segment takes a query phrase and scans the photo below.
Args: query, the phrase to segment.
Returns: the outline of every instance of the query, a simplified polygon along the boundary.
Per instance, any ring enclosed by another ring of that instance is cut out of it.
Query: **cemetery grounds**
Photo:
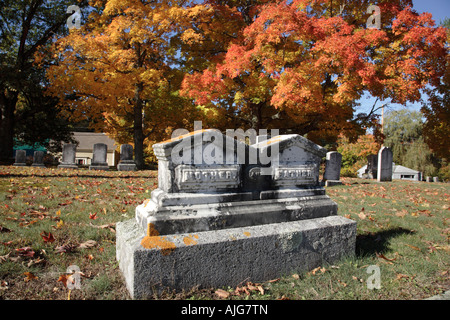
[[[130,299],[115,257],[115,226],[117,222],[134,218],[135,207],[143,202],[157,186],[157,171],[120,172],[0,166],[0,300],[49,299],[73,300],[112,299]],[[374,180],[341,178],[345,185],[326,188],[328,195],[339,205],[338,214],[357,221],[356,255],[332,264],[324,264],[308,272],[288,274],[281,278],[259,283],[252,283],[245,279],[236,287],[197,289],[179,293],[167,292],[153,297],[157,299],[257,299],[328,300],[335,299],[400,300],[423,299],[450,290],[450,184],[401,181],[379,183]],[[379,289],[373,287],[373,265],[379,270]],[[73,285],[73,266],[79,268],[79,287]]]

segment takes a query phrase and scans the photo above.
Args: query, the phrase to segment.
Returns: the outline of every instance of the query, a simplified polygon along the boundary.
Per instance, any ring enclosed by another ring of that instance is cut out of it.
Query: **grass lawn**
[[[135,207],[149,197],[151,191],[157,187],[157,171],[132,172],[71,170],[0,166],[0,299],[129,299],[115,256],[115,223],[133,218]],[[236,288],[193,289],[189,292],[163,294],[156,299],[219,299],[224,296],[231,299],[422,299],[450,289],[450,248],[449,244],[450,226],[450,184],[396,181],[389,183],[343,178],[345,185],[327,188],[327,194],[340,205],[338,214],[357,221],[358,229],[356,255],[341,260],[333,265],[324,265],[310,272],[289,275],[260,284],[244,283]],[[82,273],[80,289],[67,289],[68,267],[77,265]],[[369,289],[367,284],[373,279],[373,266],[379,270],[381,289]]]

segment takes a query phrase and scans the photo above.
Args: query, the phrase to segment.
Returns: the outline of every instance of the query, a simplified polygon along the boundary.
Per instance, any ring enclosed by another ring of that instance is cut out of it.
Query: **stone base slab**
[[[98,170],[109,171],[109,166],[107,165],[90,165],[89,168],[89,170]]]
[[[137,167],[135,163],[119,163],[117,166],[117,170],[120,171],[136,171],[137,169]]]
[[[78,169],[78,166],[74,164],[61,164],[56,168],[61,169]]]
[[[219,201],[207,204],[197,204],[178,206],[160,206],[152,199],[147,200],[136,208],[136,219],[145,231],[150,223],[160,235],[217,230],[221,229],[250,226],[316,218],[337,215],[338,205],[326,195],[315,195],[290,198],[227,202]]]
[[[338,180],[326,180],[325,182],[325,186],[328,187],[339,185],[343,185],[342,181]]]
[[[355,254],[356,222],[340,216],[331,216],[322,218],[202,232],[160,236],[148,230],[147,235],[134,219],[116,224],[116,256],[125,279],[127,287],[133,299],[144,299],[165,289],[180,291],[196,287],[205,288],[229,286],[233,287],[244,281],[263,282],[296,272],[308,271],[326,263],[331,263],[345,256]]]

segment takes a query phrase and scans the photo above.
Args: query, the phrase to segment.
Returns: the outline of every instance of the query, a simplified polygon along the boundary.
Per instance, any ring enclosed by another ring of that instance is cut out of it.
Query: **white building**
[[[94,144],[99,143],[103,143],[107,145],[107,162],[109,166],[116,166],[120,158],[119,154],[116,150],[119,145],[112,139],[108,137],[105,133],[85,132],[74,132],[73,138],[78,141],[78,145],[76,151],[76,161],[75,159],[77,165],[90,165],[93,155],[93,150]]]
[[[421,181],[422,179],[422,173],[418,171],[393,163],[393,168],[392,179],[401,180]],[[367,165],[365,165],[357,171],[357,174],[358,178],[365,178],[364,174],[366,169],[367,169]]]

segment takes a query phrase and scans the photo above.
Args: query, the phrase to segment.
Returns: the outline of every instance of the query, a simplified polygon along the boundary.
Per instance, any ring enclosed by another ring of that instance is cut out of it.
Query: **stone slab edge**
[[[325,263],[331,263],[345,256],[355,254],[356,222],[340,216],[329,216],[329,217],[298,221],[186,234],[148,237],[134,219],[117,223],[116,255],[128,289],[133,299],[141,299],[152,296],[156,292],[160,292],[164,289],[187,290],[194,287],[212,287],[235,286],[243,281],[262,282],[295,272],[307,271]],[[151,244],[149,248],[144,248],[140,243]],[[155,247],[151,247],[152,241]]]

